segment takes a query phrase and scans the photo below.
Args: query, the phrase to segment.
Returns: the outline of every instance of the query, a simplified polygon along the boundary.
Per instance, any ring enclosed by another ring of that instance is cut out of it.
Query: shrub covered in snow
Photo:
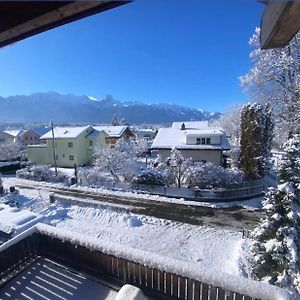
[[[194,166],[189,168],[189,172],[186,175],[185,184],[190,187],[205,188],[226,187],[227,185],[238,184],[243,182],[244,176],[243,172],[239,170],[235,169],[225,169],[220,166],[216,166],[211,163],[199,163],[194,164]]]
[[[252,273],[254,278],[263,280],[289,289],[293,289],[300,293],[300,261],[299,257],[300,251],[300,139],[299,135],[293,135],[284,146],[287,155],[280,160],[278,173],[279,179],[279,185],[275,188],[270,188],[266,195],[263,204],[266,216],[254,231],[253,236],[255,239],[252,249],[254,259],[252,263]]]
[[[168,178],[165,173],[160,171],[160,170],[152,168],[153,169],[148,169],[144,171],[142,171],[140,175],[135,176],[132,181],[133,184],[156,185],[158,185],[162,186],[168,183]]]
[[[56,176],[55,171],[51,170],[51,166],[47,165],[31,165],[33,166],[28,166],[24,168],[17,171],[16,173],[16,177],[19,178],[23,179],[39,181],[54,182],[64,182],[68,180],[68,176],[59,172]]]
[[[14,160],[20,157],[20,153],[21,147],[19,143],[10,141],[6,141],[8,142],[1,142],[0,145],[0,161],[5,161]]]
[[[85,169],[79,169],[78,172],[78,183],[82,185],[94,187],[99,187],[107,185],[113,185],[114,182],[113,177],[108,175],[104,173],[96,167],[91,167],[93,168]]]

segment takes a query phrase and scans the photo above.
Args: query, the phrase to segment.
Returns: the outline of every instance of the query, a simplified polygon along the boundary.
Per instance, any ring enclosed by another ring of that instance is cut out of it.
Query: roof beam
[[[263,16],[261,22],[261,48],[266,49],[282,47],[286,46],[298,31],[300,28],[300,1],[290,1],[286,0],[276,1],[271,1],[266,1],[266,5]]]
[[[0,48],[31,36],[79,19],[122,5],[132,1],[124,0],[101,0],[96,1],[0,1]]]

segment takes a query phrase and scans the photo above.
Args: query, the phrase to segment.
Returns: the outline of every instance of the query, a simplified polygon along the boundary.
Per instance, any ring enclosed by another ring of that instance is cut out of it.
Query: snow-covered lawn
[[[241,233],[235,231],[216,229],[211,227],[201,226],[196,226],[188,224],[169,221],[152,217],[122,212],[117,212],[110,209],[83,207],[72,205],[63,205],[58,203],[50,205],[47,197],[41,195],[37,197],[16,196],[24,209],[28,209],[43,216],[46,223],[55,226],[71,233],[76,233],[86,237],[114,243],[132,248],[141,249],[172,258],[195,263],[202,267],[218,272],[221,268],[226,273],[241,276],[247,276],[248,272],[248,261],[249,254],[248,247],[250,242],[246,239],[242,239]]]

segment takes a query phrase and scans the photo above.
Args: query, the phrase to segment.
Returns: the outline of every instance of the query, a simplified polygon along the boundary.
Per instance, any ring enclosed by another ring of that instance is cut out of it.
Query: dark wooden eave
[[[261,22],[261,48],[266,49],[282,47],[286,46],[298,31],[300,28],[300,1],[274,0],[268,0],[264,1],[266,5]]]
[[[82,18],[131,2],[127,0],[102,0],[97,1],[0,1],[0,48],[31,36]]]

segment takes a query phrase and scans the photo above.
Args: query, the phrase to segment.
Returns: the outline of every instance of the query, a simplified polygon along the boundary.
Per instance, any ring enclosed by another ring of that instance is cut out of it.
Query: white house
[[[184,157],[190,158],[194,161],[210,162],[216,165],[223,165],[223,151],[231,149],[228,140],[224,131],[220,129],[207,127],[202,129],[186,129],[182,122],[180,128],[160,128],[151,148],[151,152],[155,151],[164,159],[170,156],[170,150],[173,148],[179,149]]]

